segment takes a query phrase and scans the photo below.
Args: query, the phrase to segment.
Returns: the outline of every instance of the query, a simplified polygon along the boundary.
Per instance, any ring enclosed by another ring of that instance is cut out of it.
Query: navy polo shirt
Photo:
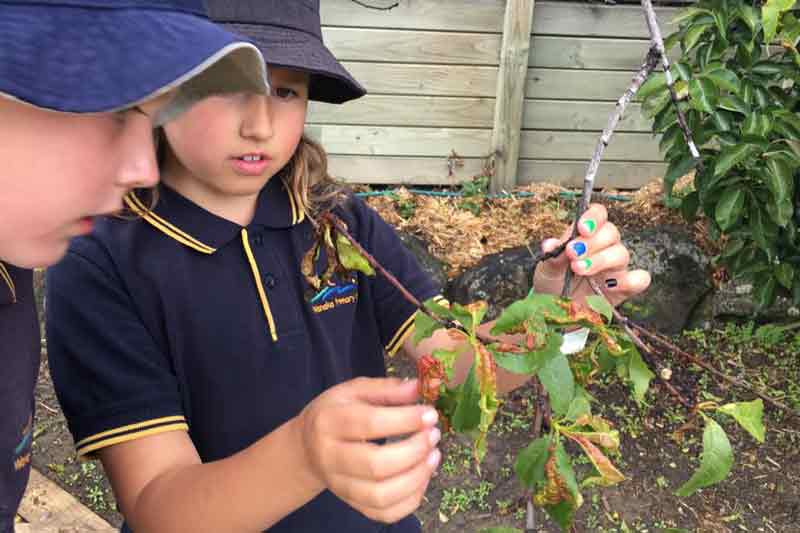
[[[385,376],[383,353],[396,351],[411,331],[416,310],[384,278],[359,275],[317,292],[311,289],[301,272],[301,261],[314,242],[313,227],[277,175],[261,192],[253,221],[245,228],[209,212],[162,184],[156,209],[149,211],[135,194],[126,199],[129,208],[141,216],[133,220],[107,218],[98,222],[94,234],[74,240],[66,259],[48,271],[48,350],[52,376],[80,456],[107,446],[166,431],[187,430],[204,463],[225,458],[250,445],[296,415],[325,389],[358,376]],[[438,295],[438,289],[402,245],[394,230],[360,200],[353,197],[338,213],[361,244],[421,300]],[[327,491],[271,528],[277,532],[419,532],[419,524],[412,516],[390,528],[369,520]],[[324,269],[324,254],[317,268]]]
[[[34,410],[34,391],[40,364],[40,336],[33,290],[33,274],[31,270],[22,269],[0,262],[0,373],[0,463],[0,533],[11,533],[14,529],[14,518],[29,478],[30,471]]]

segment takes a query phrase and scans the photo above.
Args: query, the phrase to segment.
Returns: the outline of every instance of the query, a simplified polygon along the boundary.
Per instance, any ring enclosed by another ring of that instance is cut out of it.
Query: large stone
[[[723,284],[718,291],[708,294],[692,319],[692,324],[697,327],[701,327],[713,321],[736,320],[755,320],[761,322],[779,322],[789,320],[796,320],[800,315],[800,307],[794,305],[791,299],[779,295],[773,305],[763,310],[758,310],[752,298],[753,284],[741,281],[735,280]]]
[[[682,331],[688,324],[694,310],[712,288],[710,278],[709,259],[694,242],[689,234],[684,228],[677,226],[665,226],[667,227],[647,229],[640,232],[629,232],[623,236],[623,241],[631,253],[630,269],[645,269],[652,275],[652,284],[645,293],[630,300],[623,309],[627,316],[663,333],[672,334]]]
[[[463,304],[483,300],[488,301],[487,319],[495,319],[503,309],[515,301],[524,298],[530,290],[532,283],[532,270],[531,251],[526,247],[518,247],[484,257],[478,264],[467,270],[451,282],[450,286],[446,294],[448,299]]]
[[[420,264],[421,268],[434,279],[435,282],[444,290],[448,281],[446,271],[446,265],[441,261],[430,254],[428,245],[424,240],[412,234],[404,232],[398,232],[399,237],[409,251],[413,254]]]

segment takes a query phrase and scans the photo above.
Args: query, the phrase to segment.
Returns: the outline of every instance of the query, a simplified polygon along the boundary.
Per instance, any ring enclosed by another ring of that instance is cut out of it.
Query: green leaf
[[[711,115],[711,119],[718,131],[722,132],[726,132],[731,130],[731,121],[726,114],[726,112],[718,109]]]
[[[458,432],[464,433],[478,428],[481,420],[481,415],[480,400],[481,396],[478,381],[476,374],[476,366],[473,364],[465,381],[462,386],[461,393],[457,399],[457,403],[452,420],[453,428]]]
[[[722,230],[726,231],[734,226],[739,220],[743,210],[745,199],[745,195],[741,188],[729,188],[723,191],[722,196],[716,206],[715,213],[715,220]]]
[[[540,350],[523,353],[501,352],[490,346],[489,348],[493,355],[494,359],[498,366],[510,372],[518,374],[529,375],[536,373],[539,369],[549,363],[551,359],[561,354],[562,335],[555,333],[550,333],[547,338],[547,343],[545,347]]]
[[[778,20],[781,13],[790,9],[794,6],[796,0],[767,0],[762,7],[762,22],[764,30],[764,40],[767,44],[771,43],[775,36],[778,24]]]
[[[686,221],[693,221],[699,207],[699,194],[697,191],[693,191],[682,199],[680,207],[682,215]]]
[[[767,161],[768,172],[766,176],[767,184],[774,199],[778,202],[792,198],[794,194],[794,174],[790,165],[782,157],[769,157]],[[783,226],[784,224],[778,224]]]
[[[415,323],[413,337],[413,343],[416,345],[424,339],[431,337],[436,330],[442,327],[440,324],[427,315],[421,312],[418,312],[415,317]]]
[[[606,299],[606,298],[600,295],[591,295],[586,298],[586,302],[591,309],[603,316],[610,322],[613,316],[613,307]]]
[[[765,443],[765,427],[763,421],[763,402],[760,398],[749,402],[729,403],[718,408],[718,411],[731,416],[738,422],[741,427],[747,431],[760,443]]]
[[[525,487],[535,492],[540,485],[544,483],[545,479],[545,466],[549,456],[550,437],[540,437],[532,442],[523,450],[519,454],[516,459],[514,468],[518,478]]]
[[[764,309],[770,306],[775,301],[776,279],[771,275],[766,276],[759,276],[757,279],[757,283],[754,284],[753,295],[753,300],[759,309]]]
[[[733,464],[733,452],[728,437],[722,428],[713,419],[707,418],[703,436],[703,449],[700,467],[686,483],[677,490],[676,495],[686,498],[701,488],[707,487],[723,480],[729,473]]]
[[[721,176],[727,173],[735,166],[750,157],[756,151],[757,147],[751,144],[739,144],[731,148],[727,148],[721,151],[714,168],[714,177]]]
[[[758,202],[755,202],[751,207],[749,215],[750,221],[750,228],[753,239],[764,252],[770,253],[777,235],[778,227],[771,222],[770,217],[764,216],[763,212]]]
[[[670,162],[670,164],[663,179],[664,185],[664,193],[666,198],[671,199],[674,185],[676,181],[685,175],[696,166],[697,162],[692,155],[690,155],[683,158]]]
[[[773,203],[769,203],[765,206],[768,214],[773,222],[780,227],[786,227],[791,221],[794,211],[794,207],[790,199],[784,198],[785,199]]]
[[[559,416],[564,416],[567,412],[575,394],[575,383],[573,374],[566,356],[560,353],[540,369],[537,374],[542,384],[550,396],[550,402],[554,413]]]
[[[696,109],[710,114],[714,112],[719,98],[719,91],[713,82],[705,78],[694,78],[689,83],[690,105]]]
[[[756,28],[759,22],[760,17],[758,12],[755,8],[748,4],[743,3],[739,5],[738,12],[739,17],[747,24],[752,33],[756,33]]]
[[[452,380],[455,362],[463,351],[463,349],[450,350],[442,348],[438,348],[433,351],[431,355],[435,358],[442,362],[448,380]]]
[[[683,40],[683,48],[685,54],[697,45],[703,35],[713,24],[711,23],[693,25],[687,30]]]
[[[473,327],[477,327],[480,323],[473,321],[473,314],[468,308],[453,301],[450,306],[450,311],[455,319],[468,331],[472,331]],[[485,313],[485,308],[483,312]]]
[[[673,48],[680,42],[683,36],[683,31],[677,31],[667,36],[664,40],[664,45],[665,51],[669,52]]]
[[[562,307],[558,305],[559,297],[555,295],[539,293],[531,293],[529,296],[522,300],[515,301],[503,311],[496,321],[490,333],[493,335],[498,335],[516,330],[528,319],[540,313],[557,318],[566,318],[566,312]]]
[[[591,414],[591,405],[585,390],[583,392],[575,395],[564,418],[574,421],[582,416]],[[575,391],[582,390],[578,386]]]
[[[750,112],[750,108],[742,99],[735,95],[726,95],[720,99],[718,106],[719,107],[726,110],[739,113],[746,115]]]
[[[792,287],[795,275],[795,270],[793,266],[789,263],[784,262],[780,264],[775,267],[775,276],[778,281],[781,285],[787,289],[791,289]]]
[[[657,93],[667,90],[666,77],[663,72],[658,72],[650,75],[637,91],[636,95],[640,100],[644,100]]]
[[[361,272],[369,276],[375,276],[375,271],[368,261],[350,242],[345,236],[337,232],[336,243],[337,252],[342,266],[348,270]]]
[[[771,128],[771,122],[769,118],[766,114],[758,112],[752,112],[747,116],[742,124],[741,130],[743,135],[762,137],[766,135]]]
[[[684,62],[678,62],[673,65],[674,66],[679,77],[688,83],[692,77],[692,73],[691,66]]]
[[[628,375],[634,387],[634,395],[637,401],[643,402],[651,380],[656,376],[642,359],[641,355],[637,349],[634,348],[631,350],[628,367]]]
[[[704,14],[709,15],[713,13],[707,9],[705,9],[694,7],[690,7],[683,10],[677,15],[674,17],[670,23],[673,25],[678,25],[682,22],[695,18],[699,15]]]
[[[725,90],[734,93],[738,93],[741,87],[741,86],[738,76],[733,71],[723,68],[704,73],[703,76],[710,79],[719,89]]]

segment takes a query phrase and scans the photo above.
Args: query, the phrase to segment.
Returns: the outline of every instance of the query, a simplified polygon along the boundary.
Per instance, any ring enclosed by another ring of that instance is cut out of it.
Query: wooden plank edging
[[[26,522],[16,526],[17,533],[82,533],[86,532],[109,533],[118,531],[71,495],[36,470],[32,469],[29,483],[18,513]]]

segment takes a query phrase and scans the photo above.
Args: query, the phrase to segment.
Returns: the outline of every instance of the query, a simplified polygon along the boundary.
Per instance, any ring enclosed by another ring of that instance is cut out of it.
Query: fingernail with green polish
[[[593,262],[589,259],[585,259],[579,262],[581,266],[583,271],[588,271],[591,267]]]
[[[584,226],[588,229],[590,233],[593,233],[596,229],[597,225],[595,221],[591,219],[588,219],[583,222]]]

